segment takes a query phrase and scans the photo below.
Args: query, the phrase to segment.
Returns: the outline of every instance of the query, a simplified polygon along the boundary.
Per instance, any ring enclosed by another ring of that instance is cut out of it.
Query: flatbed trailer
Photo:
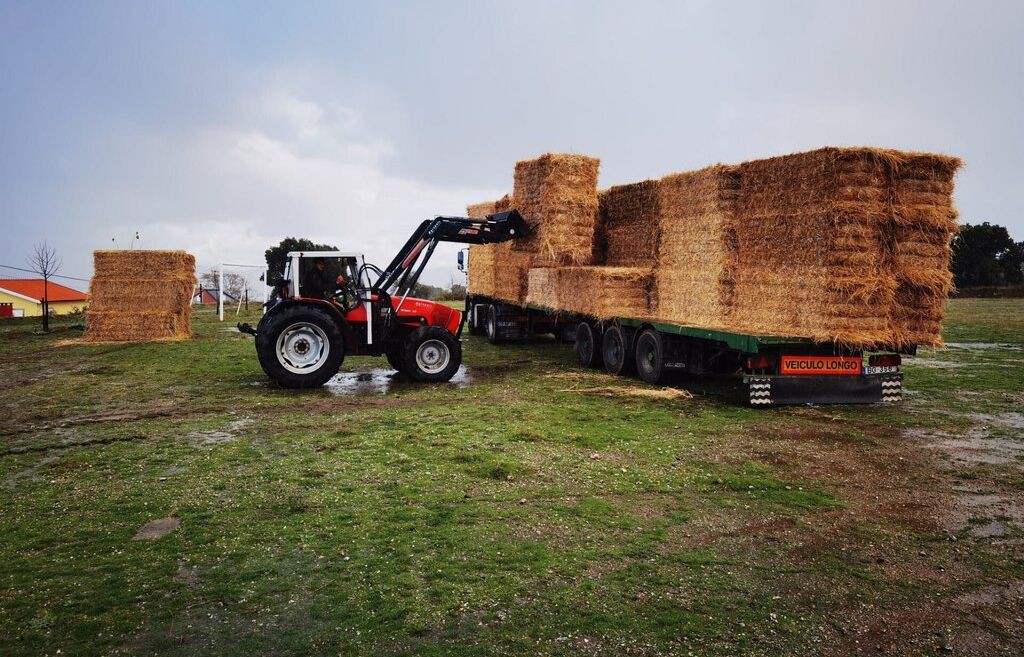
[[[840,404],[896,402],[902,399],[901,353],[869,353],[830,343],[819,343],[803,338],[745,334],[628,317],[600,319],[580,314],[511,303],[480,295],[467,294],[465,318],[471,334],[482,335],[495,344],[526,339],[549,333],[564,342],[575,342],[575,352],[582,367],[602,367],[613,375],[634,375],[651,384],[661,384],[673,373],[696,375],[734,375],[743,380],[752,406],[799,404]],[[913,347],[900,352],[914,354]]]

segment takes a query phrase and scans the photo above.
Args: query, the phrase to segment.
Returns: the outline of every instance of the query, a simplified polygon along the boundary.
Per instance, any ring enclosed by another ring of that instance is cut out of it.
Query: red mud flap
[[[902,397],[902,372],[874,375],[842,376],[761,375],[746,375],[743,381],[748,385],[750,404],[754,406],[808,404],[857,404],[900,401]]]

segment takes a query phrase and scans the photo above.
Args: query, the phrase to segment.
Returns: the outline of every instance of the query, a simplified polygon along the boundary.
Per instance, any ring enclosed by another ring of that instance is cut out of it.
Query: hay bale
[[[513,205],[533,228],[531,237],[513,242],[513,250],[536,255],[537,266],[579,265],[592,263],[598,206],[597,187],[599,160],[582,155],[549,153],[534,159],[517,162],[515,167]]]
[[[601,319],[617,317],[648,317],[650,312],[651,289],[653,284],[653,270],[648,268],[613,267],[590,266],[586,267],[562,267],[557,269],[556,293],[559,304],[557,309],[582,314]]]
[[[526,303],[528,288],[528,280],[529,270],[533,267],[534,261],[533,254],[520,252],[512,248],[512,241],[494,245],[494,285],[491,296],[496,299],[519,305]]]
[[[660,179],[658,186],[658,240],[654,311],[661,320],[682,324],[712,328],[728,328],[732,305],[732,291],[734,286],[736,251],[734,222],[739,180],[736,167],[717,165],[700,170],[670,175]]]
[[[559,293],[559,282],[558,275],[560,270],[556,268],[532,268],[528,270],[527,303],[533,306],[554,310],[561,310],[561,303]]]
[[[931,251],[935,259],[924,261],[902,253],[900,227],[917,226],[941,232],[955,227],[955,213],[951,204],[952,176],[960,162],[954,158],[867,148],[828,148],[739,164],[741,186],[737,212],[737,283],[731,324],[740,331],[799,336],[864,348],[903,345],[910,332],[901,325],[906,315],[893,312],[901,284],[899,271],[904,269],[913,280],[928,282],[935,291],[941,290],[947,260],[936,270],[941,254]],[[925,338],[925,330],[916,330],[913,335]],[[904,192],[909,203],[900,200],[900,191]]]
[[[467,272],[467,291],[473,294],[489,296],[493,296],[495,269],[495,261],[494,250],[496,245],[489,244],[469,245],[469,260]],[[496,212],[496,202],[483,202],[467,206],[467,218],[483,219]]]
[[[182,339],[190,336],[191,298],[195,280],[195,262],[193,256],[183,251],[125,250],[104,250],[94,252],[95,273],[90,284],[91,302],[86,316],[87,324],[86,340],[96,342],[121,341],[140,341]]]
[[[658,260],[659,183],[655,180],[646,180],[637,183],[615,186],[599,194],[599,233],[595,250],[602,263],[611,266],[638,267],[654,267]]]

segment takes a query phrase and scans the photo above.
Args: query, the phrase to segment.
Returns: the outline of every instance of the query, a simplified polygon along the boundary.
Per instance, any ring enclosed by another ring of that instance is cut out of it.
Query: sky
[[[963,222],[1004,224],[1018,241],[1024,236],[1024,136],[1024,2],[823,2],[605,1],[257,2],[0,2],[0,265],[24,266],[33,245],[45,241],[59,251],[65,275],[89,278],[94,248],[183,248],[195,254],[200,272],[222,262],[261,263],[264,250],[286,236],[307,237],[386,264],[422,218],[463,214],[465,206],[511,192],[514,161],[549,151],[579,152],[601,158],[601,187],[724,162],[729,163],[831,145],[869,145],[954,154],[965,160],[954,195]],[[456,246],[438,248],[422,280],[436,285],[465,281],[455,268]]]

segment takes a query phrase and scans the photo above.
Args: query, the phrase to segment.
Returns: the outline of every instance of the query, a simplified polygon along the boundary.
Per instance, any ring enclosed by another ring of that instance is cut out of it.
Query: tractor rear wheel
[[[613,325],[605,330],[602,341],[602,355],[604,366],[607,372],[614,375],[628,375],[632,373],[635,367],[635,359],[631,349],[629,338],[623,328],[618,325]]]
[[[437,326],[421,327],[410,333],[405,342],[403,352],[405,371],[412,379],[422,382],[443,382],[452,378],[461,365],[462,354],[460,342],[447,329]]]
[[[257,355],[262,368],[270,378],[284,388],[309,388],[321,386],[337,373],[345,357],[344,344],[338,323],[327,312],[312,306],[295,305],[283,308],[265,321],[256,337]]]
[[[593,368],[600,367],[602,363],[601,354],[601,342],[600,335],[590,323],[584,321],[579,323],[577,327],[575,341],[577,358],[582,367]]]

